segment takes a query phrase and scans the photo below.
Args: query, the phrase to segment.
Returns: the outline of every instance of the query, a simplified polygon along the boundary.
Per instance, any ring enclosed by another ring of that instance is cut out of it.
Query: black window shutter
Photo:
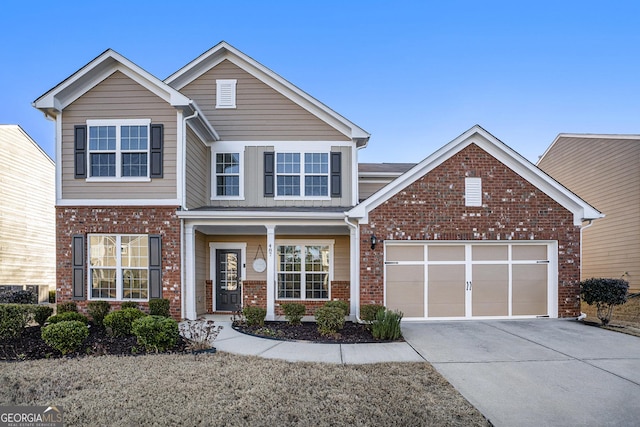
[[[75,178],[87,178],[87,173],[86,169],[87,165],[86,155],[87,156],[87,125],[76,125],[74,128],[74,162]]]
[[[330,172],[331,178],[331,197],[341,197],[341,152],[331,152]]]
[[[162,279],[161,262],[162,258],[161,245],[161,235],[149,235],[149,299],[162,298]]]
[[[150,153],[150,178],[163,178],[163,143],[164,133],[162,124],[151,124]]]
[[[275,189],[275,177],[274,168],[275,152],[264,152],[264,197],[274,197]]]
[[[86,300],[85,272],[85,236],[80,234],[80,235],[72,235],[72,300]]]

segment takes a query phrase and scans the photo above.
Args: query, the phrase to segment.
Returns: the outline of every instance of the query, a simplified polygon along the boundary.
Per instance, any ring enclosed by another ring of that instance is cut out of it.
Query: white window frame
[[[470,207],[482,207],[482,179],[479,177],[465,177],[465,206]]]
[[[332,297],[332,287],[334,264],[334,249],[335,241],[326,239],[324,240],[299,240],[290,239],[286,240],[275,240],[276,253],[275,260],[276,264],[275,273],[276,278],[275,282],[275,300],[296,301],[302,300],[311,301],[330,301]],[[279,296],[279,287],[280,261],[277,251],[280,246],[298,246],[302,247],[303,257],[306,252],[306,247],[311,246],[328,246],[329,250],[328,290],[328,298],[306,298],[306,278],[305,263],[303,258],[301,261],[300,280],[300,298],[284,298]]]
[[[151,136],[150,129],[151,119],[106,119],[104,120],[86,120],[87,130],[87,139],[86,143],[87,151],[87,175],[86,182],[150,182],[150,154]],[[121,145],[121,126],[147,126],[148,141],[146,150],[122,150]],[[97,127],[100,126],[114,126],[116,129],[116,146],[115,150],[90,150],[90,140],[89,136],[91,127]],[[135,177],[122,176],[122,155],[127,152],[146,153],[147,157],[147,176]],[[116,162],[115,165],[115,176],[105,177],[97,177],[91,176],[91,154],[96,153],[114,153]]]
[[[216,104],[215,108],[220,109],[231,109],[236,108],[236,97],[237,79],[216,79]]]
[[[274,180],[274,200],[331,200],[331,187],[330,189],[331,181],[330,168],[331,156],[330,151],[318,150],[312,151],[275,151]],[[327,176],[327,196],[306,196],[305,176]],[[278,154],[299,154],[300,158],[300,173],[278,173],[277,169],[278,163]],[[327,157],[327,174],[315,173],[307,173],[305,169],[305,154],[325,154]],[[300,194],[296,196],[292,195],[278,195],[278,176],[299,176],[300,190]]]
[[[149,237],[149,234],[123,234],[101,233],[93,233],[87,235],[87,257],[88,299],[99,301],[131,301],[144,302],[149,301],[150,286],[149,263],[149,254],[147,254],[147,267],[129,267],[123,268],[122,263],[122,237]],[[94,267],[91,264],[91,237],[104,236],[116,237],[116,250],[120,247],[120,253],[116,254],[116,267],[106,267],[96,266],[95,269],[115,269],[116,273],[116,298],[92,297],[92,271]],[[147,270],[147,298],[138,299],[124,298],[123,269],[140,270]]]
[[[211,161],[212,165],[211,200],[244,200],[244,177],[245,173],[244,168],[244,149],[235,151],[231,150],[222,150],[216,151],[212,149],[212,157]],[[228,176],[228,174],[218,174],[216,167],[216,154],[239,154],[239,194],[235,196],[217,195],[217,176]]]

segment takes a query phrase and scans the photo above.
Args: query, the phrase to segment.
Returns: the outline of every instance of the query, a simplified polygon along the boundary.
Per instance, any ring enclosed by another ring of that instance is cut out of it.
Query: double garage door
[[[435,243],[429,242],[385,241],[385,304],[388,308],[403,311],[405,318],[426,319],[501,318],[546,316],[557,317],[557,244],[553,242],[499,242]]]

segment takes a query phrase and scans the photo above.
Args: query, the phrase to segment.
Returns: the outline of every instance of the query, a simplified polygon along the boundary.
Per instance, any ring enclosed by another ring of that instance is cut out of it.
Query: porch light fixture
[[[372,235],[371,238],[371,249],[374,250],[377,243],[377,237],[374,235]]]

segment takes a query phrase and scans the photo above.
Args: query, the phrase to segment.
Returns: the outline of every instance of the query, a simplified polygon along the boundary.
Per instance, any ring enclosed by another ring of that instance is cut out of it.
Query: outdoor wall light
[[[374,250],[377,242],[377,237],[374,235],[372,235],[371,238],[371,249]]]

